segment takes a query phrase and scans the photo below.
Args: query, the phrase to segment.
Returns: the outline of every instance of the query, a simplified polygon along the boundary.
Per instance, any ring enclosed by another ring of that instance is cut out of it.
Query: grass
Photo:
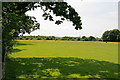
[[[30,40],[24,41],[26,40],[20,40],[22,41],[18,41],[16,45],[14,47],[13,53],[8,55],[10,57],[7,59],[6,68],[6,78],[117,78],[118,76],[118,43],[112,42],[104,43],[106,42],[95,42],[87,41],[89,42],[79,41],[47,41],[43,40],[43,41],[34,40]]]

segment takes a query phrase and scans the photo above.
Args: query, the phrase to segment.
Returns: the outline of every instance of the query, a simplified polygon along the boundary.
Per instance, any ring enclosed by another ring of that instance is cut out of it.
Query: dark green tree
[[[51,38],[50,37],[46,37],[46,40],[50,40]]]
[[[120,42],[120,32],[117,36],[117,41]]]
[[[110,30],[108,37],[110,41],[115,42],[117,42],[117,35],[119,35],[120,31],[117,29],[112,29],[114,30]]]
[[[82,41],[88,41],[88,38],[86,36],[82,36]]]
[[[110,31],[105,31],[102,36],[103,41],[109,41],[109,37],[108,36]]]
[[[96,38],[92,36],[90,36],[89,38],[88,36],[88,41],[96,41]]]
[[[82,39],[79,37],[78,36],[77,41],[80,41]]]
[[[106,31],[104,32],[102,36],[103,41],[107,41],[116,42],[118,41],[120,31],[117,29],[112,29],[114,30]]]
[[[55,36],[51,36],[53,41],[54,39],[55,41]]]

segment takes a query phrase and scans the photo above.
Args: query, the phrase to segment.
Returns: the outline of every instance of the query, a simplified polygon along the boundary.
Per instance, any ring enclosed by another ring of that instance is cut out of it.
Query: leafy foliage
[[[120,41],[120,32],[117,36],[117,40]]]
[[[29,33],[37,29],[39,29],[40,24],[38,23],[37,22],[34,17],[32,17],[25,15],[25,12],[29,10],[27,8],[26,6],[31,3],[22,4],[24,3],[3,3],[2,10],[2,30],[3,34],[2,32],[3,40],[2,39],[3,43],[3,51],[8,51],[12,49],[13,43],[12,41],[21,33],[22,34],[27,33],[25,32]],[[24,6],[21,6],[22,5]]]
[[[92,36],[91,35],[88,39],[88,41],[96,41],[96,38]]]
[[[86,36],[82,36],[82,40],[84,41],[88,41],[88,38]]]
[[[72,21],[73,22],[73,26],[75,26],[75,29],[79,30],[77,29],[82,29],[81,25],[82,25],[80,18],[80,17],[76,11],[73,9],[75,8],[73,8],[65,2],[60,3],[62,2],[56,2],[52,3],[54,2],[50,3],[52,2],[42,3],[44,2],[40,3],[42,5],[41,8],[44,12],[43,17],[45,17],[45,20],[49,19],[50,21],[54,21],[52,15],[51,17],[50,13],[47,13],[47,11],[51,12],[52,10],[53,14],[56,14],[54,15],[59,16],[64,17],[60,19],[62,20],[58,20],[54,23],[57,24],[61,24],[65,19],[68,20]],[[42,7],[45,6],[45,9]]]
[[[120,31],[117,29],[112,29],[114,30],[106,31],[104,32],[102,36],[103,41],[106,41],[117,42],[117,41],[120,42],[120,36],[119,38],[120,34]]]

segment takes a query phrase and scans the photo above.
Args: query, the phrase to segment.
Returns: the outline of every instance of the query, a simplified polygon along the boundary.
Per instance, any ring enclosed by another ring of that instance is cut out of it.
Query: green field
[[[22,41],[17,41],[17,43],[14,47],[14,49],[11,54],[8,55],[9,59],[7,59],[6,68],[6,78],[117,78],[118,74],[118,43],[116,42],[110,42],[106,43],[104,42],[80,41],[53,41],[47,40],[49,41],[43,40],[20,40]]]

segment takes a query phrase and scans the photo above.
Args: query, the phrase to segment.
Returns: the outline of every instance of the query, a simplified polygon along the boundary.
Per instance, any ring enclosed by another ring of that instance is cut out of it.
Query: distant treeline
[[[62,37],[48,36],[20,36],[16,39],[21,40],[61,40],[74,41],[102,41],[102,39],[100,38],[96,38],[92,36],[88,37],[84,36],[80,37],[66,37],[68,36]]]
[[[16,39],[21,40],[61,40],[74,41],[98,41],[111,42],[120,42],[120,31],[117,29],[112,29],[114,30],[106,31],[104,32],[101,38],[93,37],[94,36],[85,37],[87,36],[77,37],[67,37],[69,36],[62,37],[48,36],[20,36]]]

